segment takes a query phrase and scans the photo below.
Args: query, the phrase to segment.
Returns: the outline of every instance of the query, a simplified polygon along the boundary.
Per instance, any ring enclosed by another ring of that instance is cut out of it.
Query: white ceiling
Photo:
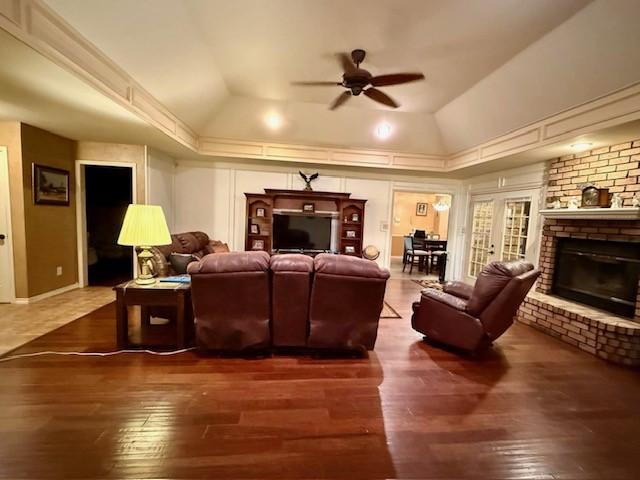
[[[223,100],[230,96],[291,103],[326,105],[342,91],[337,87],[302,87],[289,85],[292,80],[339,80],[341,72],[333,54],[363,47],[369,52],[363,66],[375,74],[420,70],[426,74],[426,81],[403,86],[386,87],[385,91],[400,101],[402,111],[430,114],[438,110],[589,3],[585,0],[235,0],[46,0],[51,7],[138,81],[180,118],[197,130],[212,134],[210,124],[218,115]],[[363,97],[351,101],[347,108],[386,109]]]

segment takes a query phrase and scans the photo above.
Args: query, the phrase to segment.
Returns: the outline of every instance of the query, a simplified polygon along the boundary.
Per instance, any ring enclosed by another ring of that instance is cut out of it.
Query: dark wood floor
[[[404,318],[382,320],[376,352],[361,360],[278,357],[262,360],[200,358],[192,352],[171,357],[133,355],[104,358],[44,357],[0,363],[0,478],[278,478],[282,479],[317,478],[532,479],[640,479],[640,376],[637,371],[614,367],[526,327],[516,324],[484,357],[473,361],[423,343],[420,336],[410,329],[408,315],[419,288],[409,280],[391,280],[387,300]],[[24,346],[17,353],[42,350],[109,350],[115,347],[114,309],[113,304]]]

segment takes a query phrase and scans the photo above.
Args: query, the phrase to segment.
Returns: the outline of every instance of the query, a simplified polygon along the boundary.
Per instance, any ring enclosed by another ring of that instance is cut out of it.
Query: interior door
[[[5,147],[0,147],[0,303],[7,303],[13,301],[13,269],[12,269],[10,241],[9,234],[9,210],[10,206],[9,201],[9,188],[8,165]]]
[[[538,190],[511,192],[471,197],[470,209],[469,238],[467,248],[466,275],[467,282],[473,282],[484,266],[494,260],[506,261],[527,260],[536,263],[539,249],[537,230],[538,203],[539,193]]]

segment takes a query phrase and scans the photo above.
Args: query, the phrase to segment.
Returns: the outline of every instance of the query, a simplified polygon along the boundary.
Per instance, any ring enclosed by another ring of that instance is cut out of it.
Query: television
[[[331,246],[331,218],[323,216],[310,216],[282,214],[273,214],[273,248],[277,250],[291,250],[295,249],[308,250],[330,250]]]

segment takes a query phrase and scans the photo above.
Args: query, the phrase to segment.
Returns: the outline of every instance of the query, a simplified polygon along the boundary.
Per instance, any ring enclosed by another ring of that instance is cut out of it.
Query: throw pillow
[[[186,274],[187,272],[187,267],[189,263],[200,260],[195,255],[189,254],[171,253],[169,259],[174,271],[179,275]]]

